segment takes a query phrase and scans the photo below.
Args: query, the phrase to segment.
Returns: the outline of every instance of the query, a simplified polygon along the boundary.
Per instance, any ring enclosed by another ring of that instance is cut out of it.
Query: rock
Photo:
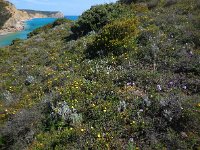
[[[73,112],[70,116],[70,120],[71,119],[73,125],[76,125],[81,123],[83,119],[82,120],[82,115],[81,114],[77,114],[76,111],[74,114]]]
[[[14,100],[11,93],[10,92],[6,90],[2,95],[3,103],[4,101],[5,105],[10,105]]]
[[[148,107],[151,105],[151,102],[147,96],[145,97],[143,97],[144,104]]]
[[[118,112],[123,112],[126,108],[126,102],[124,101],[120,101],[120,103],[118,107]]]
[[[77,113],[76,109],[70,109],[70,108],[67,103],[68,102],[63,101],[65,102],[60,102],[55,106],[57,107],[51,106],[53,111],[51,114],[51,118],[54,120],[61,118],[62,119],[66,122],[70,122],[72,126],[73,125],[76,125],[81,123],[83,119],[82,120],[82,115],[78,113]]]
[[[12,32],[16,32],[24,29],[26,19],[27,20],[29,20],[35,18],[64,18],[64,14],[58,11],[44,11],[26,10],[19,10],[11,3],[7,1],[3,2],[6,3],[7,3],[8,6],[6,6],[6,12],[3,13],[4,16],[6,14],[4,13],[10,14],[9,18],[5,21],[3,25],[0,29],[0,35],[7,34]],[[2,15],[0,12],[0,17],[1,19]]]
[[[32,76],[28,76],[25,81],[25,85],[27,85],[27,86],[33,83],[34,81],[34,77]]]
[[[189,136],[184,132],[182,132],[180,133],[182,138],[187,138]]]
[[[70,117],[70,115],[72,112],[67,103],[65,101],[60,103],[59,103],[57,107],[57,114],[61,117],[63,118],[61,119],[68,120]]]

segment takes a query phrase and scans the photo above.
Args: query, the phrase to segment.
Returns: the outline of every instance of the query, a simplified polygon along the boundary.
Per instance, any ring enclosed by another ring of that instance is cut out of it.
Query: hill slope
[[[200,4],[198,0],[179,0],[169,5],[170,0],[149,2],[139,1],[130,1],[124,5],[124,0],[114,4],[97,5],[83,13],[76,23],[65,20],[58,20],[54,23],[38,29],[30,34],[30,38],[24,41],[15,41],[12,46],[0,49],[0,89],[1,93],[0,106],[0,119],[1,123],[0,134],[0,149],[29,149],[33,150],[54,149],[62,150],[71,149],[145,149],[199,149],[200,143],[200,52],[199,38],[200,39],[199,24]]]

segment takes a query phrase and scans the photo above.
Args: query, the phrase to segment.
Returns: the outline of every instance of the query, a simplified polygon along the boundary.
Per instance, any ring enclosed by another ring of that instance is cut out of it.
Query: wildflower
[[[200,107],[200,103],[198,103],[197,106]]]
[[[160,91],[162,90],[161,85],[157,85],[157,90]]]
[[[72,126],[70,129],[71,130],[73,130]]]
[[[172,86],[173,85],[173,81],[170,81],[169,84],[170,85]]]
[[[130,142],[134,142],[134,139],[132,138],[129,139]]]
[[[182,87],[185,91],[187,88],[187,86],[185,85]]]
[[[97,136],[99,138],[101,138],[101,136],[99,132]]]
[[[84,129],[82,127],[81,132],[84,132]]]
[[[131,124],[132,124],[132,125],[137,123],[134,121],[133,120]]]
[[[132,84],[133,83],[129,82],[128,81],[127,86],[131,86]]]

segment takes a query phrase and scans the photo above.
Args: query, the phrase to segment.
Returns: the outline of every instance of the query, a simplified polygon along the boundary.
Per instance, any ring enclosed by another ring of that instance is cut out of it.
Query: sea
[[[28,33],[29,33],[38,28],[53,22],[57,19],[55,18],[36,18],[29,20],[25,22],[25,26],[24,30],[18,32],[12,33],[10,33],[6,35],[0,35],[0,47],[4,47],[9,45],[11,44],[13,40],[18,39],[27,39],[27,37]],[[64,17],[70,20],[73,20],[74,21],[78,19],[78,16],[66,16]]]

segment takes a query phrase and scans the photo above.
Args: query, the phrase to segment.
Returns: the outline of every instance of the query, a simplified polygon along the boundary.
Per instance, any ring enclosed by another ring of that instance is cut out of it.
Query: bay
[[[0,47],[4,47],[9,45],[11,44],[13,40],[18,39],[27,39],[27,37],[28,33],[29,33],[38,28],[53,22],[57,19],[55,18],[35,18],[30,20],[29,20],[25,22],[25,26],[24,30],[18,32],[6,34],[7,35],[0,35]],[[70,20],[74,20],[73,21],[78,19],[78,16],[66,16],[64,17]]]

